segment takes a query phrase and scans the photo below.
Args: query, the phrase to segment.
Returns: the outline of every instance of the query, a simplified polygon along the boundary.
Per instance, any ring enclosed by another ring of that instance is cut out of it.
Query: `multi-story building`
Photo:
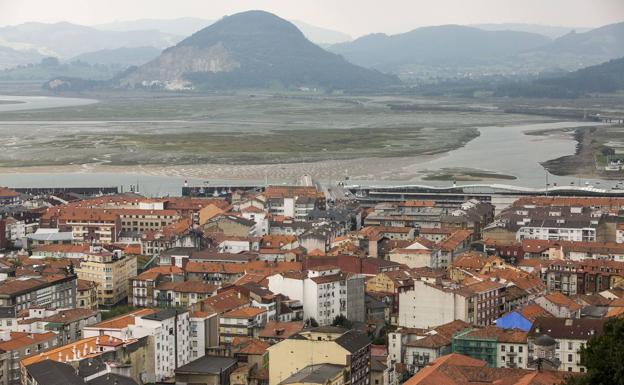
[[[477,359],[486,361],[490,367],[509,368],[527,368],[528,358],[527,333],[516,329],[502,329],[495,326],[489,326],[487,327],[474,329],[470,328],[453,335],[452,348],[453,353],[459,353]]]
[[[620,283],[624,281],[624,262],[597,260],[572,261],[568,260],[549,260],[543,264],[541,275],[542,279],[550,292],[558,291],[565,295],[587,294],[598,293],[616,286]]]
[[[141,253],[145,255],[157,255],[166,250],[174,248],[191,248],[195,249],[201,247],[201,234],[194,229],[191,218],[183,218],[179,220],[168,224],[160,228],[149,229],[142,232],[140,237],[141,247]]]
[[[30,308],[28,311],[28,316],[19,318],[17,328],[19,332],[38,334],[45,333],[50,331],[56,333],[59,345],[64,345],[79,340],[82,336],[82,330],[85,326],[89,326],[100,322],[101,318],[99,311],[76,308],[72,308],[63,310],[39,308]]]
[[[136,307],[146,307],[157,306],[155,295],[155,290],[156,286],[163,282],[174,283],[178,283],[184,281],[184,272],[180,267],[174,266],[158,266],[143,272],[136,277],[130,278],[128,303]]]
[[[216,313],[209,314],[209,313],[198,311],[192,311],[189,316],[190,326],[189,337],[190,341],[189,344],[191,351],[191,361],[204,356],[207,348],[218,346],[219,342],[218,324],[219,318]]]
[[[387,293],[393,296],[391,314],[398,314],[400,298],[399,294],[404,291],[412,289],[414,284],[412,273],[410,270],[396,270],[394,271],[382,272],[371,278],[366,281],[366,291],[368,292]]]
[[[265,309],[258,307],[245,307],[233,310],[220,315],[219,321],[220,327],[220,344],[231,344],[234,338],[241,337],[256,337],[260,329],[264,327],[268,320],[267,313]]]
[[[336,316],[342,315],[353,321],[363,321],[365,313],[364,304],[364,284],[362,275],[342,273],[338,267],[330,265],[312,267],[304,272],[297,272],[276,274],[269,277],[269,288],[273,293],[286,295],[291,299],[303,302],[304,318],[309,319],[313,318],[320,325],[330,325]]]
[[[93,310],[98,308],[98,292],[96,282],[79,279],[77,280],[76,297],[76,305],[78,308],[89,309]]]
[[[371,344],[367,336],[362,332],[334,327],[320,327],[303,331],[268,348],[269,354],[269,385],[278,385],[287,378],[309,365],[318,364],[332,364],[344,366],[346,370],[345,381],[352,385],[368,385],[370,381]]]
[[[555,317],[564,318],[581,318],[581,310],[582,306],[576,302],[559,292],[554,292],[535,299],[535,303],[539,305]]]
[[[457,319],[467,322],[474,325],[485,326],[492,324],[504,312],[505,296],[505,285],[497,282],[487,280],[469,285],[462,285],[449,282],[430,283],[415,279],[413,289],[404,291],[399,294],[399,312],[398,325],[404,327],[428,328],[447,323]]]
[[[212,296],[217,292],[218,286],[209,283],[197,281],[183,281],[181,282],[163,282],[157,285],[154,289],[154,300],[155,306],[162,307],[187,307]]]
[[[91,326],[85,327],[82,332],[85,338],[103,335],[125,341],[147,337],[150,353],[146,359],[154,370],[146,372],[146,382],[156,382],[172,378],[175,370],[191,361],[191,345],[192,341],[189,312],[185,310],[171,309],[156,310],[152,309],[141,309]]]
[[[132,256],[126,256],[120,251],[109,252],[100,248],[93,247],[91,252],[82,259],[80,266],[75,268],[76,273],[80,279],[94,282],[97,287],[99,305],[111,306],[127,298],[129,294],[129,279],[137,275],[137,264],[136,257]]]
[[[150,230],[157,230],[177,221],[180,217],[177,211],[173,210],[166,210],[158,207],[154,209],[142,208],[142,203],[138,209],[117,209],[113,211],[120,216],[121,226],[122,231],[128,232],[141,233]]]
[[[11,205],[16,205],[20,204],[21,200],[21,196],[22,195],[17,192],[6,187],[0,187],[0,205],[6,206]]]
[[[40,217],[40,227],[45,228],[57,228],[62,232],[72,232],[75,242],[90,242],[104,244],[115,243],[122,228],[121,221],[118,214],[108,209],[98,208],[87,208],[63,206],[51,208]]]
[[[582,365],[580,351],[583,346],[585,346],[590,338],[601,335],[606,321],[603,319],[595,319],[587,318],[577,319],[546,317],[539,317],[534,322],[528,334],[528,343],[529,359],[530,363],[537,361],[540,357],[536,355],[535,343],[538,338],[546,336],[556,341],[554,361],[559,364],[558,370],[565,371],[582,373],[586,371],[586,367]]]
[[[392,362],[405,364],[408,372],[412,374],[427,366],[436,359],[452,352],[452,339],[454,334],[470,327],[469,323],[459,320],[455,321],[429,329],[400,328],[393,332],[388,333],[388,359]]]
[[[35,307],[52,308],[71,308],[76,307],[76,291],[77,279],[76,275],[68,275],[66,276],[54,275],[35,278],[30,277],[13,279],[0,283],[0,309],[4,315],[12,316],[2,318],[15,318],[19,311]]]
[[[161,381],[173,377],[175,369],[187,364],[191,361],[190,336],[190,325],[189,312],[175,309],[165,309],[135,319],[135,325],[131,327],[133,337],[138,338],[144,336],[151,336],[156,346],[154,364],[156,369],[155,376],[155,381]]]
[[[59,344],[56,333],[52,332],[47,332],[35,334],[31,333],[2,330],[0,333],[0,385],[19,385],[21,381],[20,360],[39,354],[53,348]]]
[[[323,193],[318,191],[315,186],[268,186],[264,193],[266,200],[266,207],[269,213],[274,216],[282,216],[301,221],[305,221],[310,213],[316,209],[325,209],[325,197]]]
[[[603,217],[603,212],[590,207],[576,206],[537,206],[533,204],[514,204],[513,206],[505,210],[496,218],[494,222],[485,229],[485,237],[498,241],[521,241],[525,239],[594,242],[598,239],[598,230]]]
[[[33,382],[31,368],[37,364],[52,361],[65,364],[70,373],[74,374],[79,373],[92,380],[99,375],[106,375],[93,382],[89,381],[88,384],[111,384],[115,383],[133,385],[132,381],[128,380],[122,381],[126,377],[116,375],[115,372],[125,374],[137,383],[141,383],[154,377],[154,363],[148,359],[150,355],[150,348],[147,337],[124,340],[107,335],[98,335],[79,340],[65,345],[61,345],[38,354],[22,359],[20,363],[22,385],[41,384],[47,384],[51,381],[41,381]],[[54,381],[69,384],[78,384],[75,382],[63,382],[68,378],[56,377],[57,373],[53,372],[47,377],[54,376]]]
[[[454,320],[461,320],[473,325],[476,319],[474,307],[475,302],[474,293],[465,286],[457,284],[442,282],[434,284],[419,280],[414,280],[413,290],[405,290],[399,294],[399,310],[398,325],[407,328],[429,328],[448,323]]]

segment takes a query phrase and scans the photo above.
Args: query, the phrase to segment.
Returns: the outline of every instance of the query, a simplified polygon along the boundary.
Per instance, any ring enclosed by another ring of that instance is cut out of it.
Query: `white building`
[[[252,205],[246,207],[241,209],[240,212],[243,218],[254,221],[256,224],[256,236],[262,236],[269,234],[269,222],[267,218],[267,214],[264,210]]]
[[[556,341],[555,352],[555,358],[558,359],[559,365],[558,370],[562,371],[577,372],[583,373],[587,370],[581,363],[581,358],[580,351],[585,345],[590,338],[602,334],[605,321],[604,319],[594,319],[588,318],[576,319],[572,319],[549,317],[543,317],[536,320],[528,334],[528,338],[529,360],[536,360],[535,341],[542,336],[548,336]]]
[[[206,348],[218,345],[218,313],[209,314],[197,311],[191,313],[189,317],[190,327],[189,335],[190,357],[190,361],[203,357],[206,351]]]
[[[391,261],[407,265],[410,268],[429,267],[436,268],[441,267],[440,257],[441,255],[440,250],[436,248],[430,248],[421,241],[417,241],[404,248],[399,248],[392,250],[389,254],[389,258]]]
[[[153,355],[146,359],[153,359],[155,372],[148,374],[148,382],[157,382],[173,378],[175,369],[189,363],[192,359],[191,343],[195,339],[191,338],[191,326],[189,312],[172,309],[165,309],[157,311],[150,309],[142,309],[83,329],[83,337],[86,338],[101,335],[108,335],[125,341],[129,339],[149,337],[149,342],[152,346]]]
[[[314,318],[320,326],[330,325],[336,316],[342,315],[354,321],[359,320],[364,296],[363,282],[356,277],[348,277],[335,266],[328,265],[312,268],[306,272],[277,274],[269,277],[269,290],[276,294],[284,294],[292,300],[297,300],[303,303],[304,319]],[[357,287],[361,285],[361,291]]]
[[[417,328],[429,328],[448,323],[454,320],[461,320],[470,323],[474,323],[473,293],[462,286],[454,284],[444,285],[435,285],[424,282],[420,280],[414,280],[414,289],[399,293],[399,312],[398,323],[400,327]]]

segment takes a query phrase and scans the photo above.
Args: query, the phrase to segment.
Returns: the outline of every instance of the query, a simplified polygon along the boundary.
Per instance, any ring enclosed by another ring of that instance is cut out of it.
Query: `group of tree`
[[[613,318],[606,322],[603,334],[590,340],[581,351],[581,362],[587,368],[586,375],[571,376],[565,385],[624,385],[624,319],[620,318]]]

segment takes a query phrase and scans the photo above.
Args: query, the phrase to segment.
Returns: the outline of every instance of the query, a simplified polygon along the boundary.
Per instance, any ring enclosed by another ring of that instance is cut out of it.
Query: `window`
[[[573,360],[573,356],[572,354],[568,354],[568,362],[572,362]]]
[[[568,350],[573,350],[573,342],[568,342]]]
[[[521,346],[518,347],[518,352],[521,353],[523,352],[523,347]]]
[[[505,352],[506,351],[505,347],[506,349],[505,345],[501,345],[501,352]]]

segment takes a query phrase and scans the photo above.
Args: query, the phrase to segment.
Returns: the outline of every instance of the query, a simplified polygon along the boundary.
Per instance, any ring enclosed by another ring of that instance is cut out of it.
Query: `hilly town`
[[[74,189],[0,189],[0,247],[0,385],[75,384],[104,385],[182,384],[231,385],[277,385],[558,384],[587,372],[581,353],[588,343],[605,335],[613,323],[624,320],[624,198],[603,196],[518,196],[501,203],[484,196],[449,199],[442,194],[422,199],[387,198],[365,199],[338,185],[328,189],[306,180],[299,184],[223,190],[223,194],[198,196],[188,189],[184,196],[153,198],[134,193],[90,191]]]

